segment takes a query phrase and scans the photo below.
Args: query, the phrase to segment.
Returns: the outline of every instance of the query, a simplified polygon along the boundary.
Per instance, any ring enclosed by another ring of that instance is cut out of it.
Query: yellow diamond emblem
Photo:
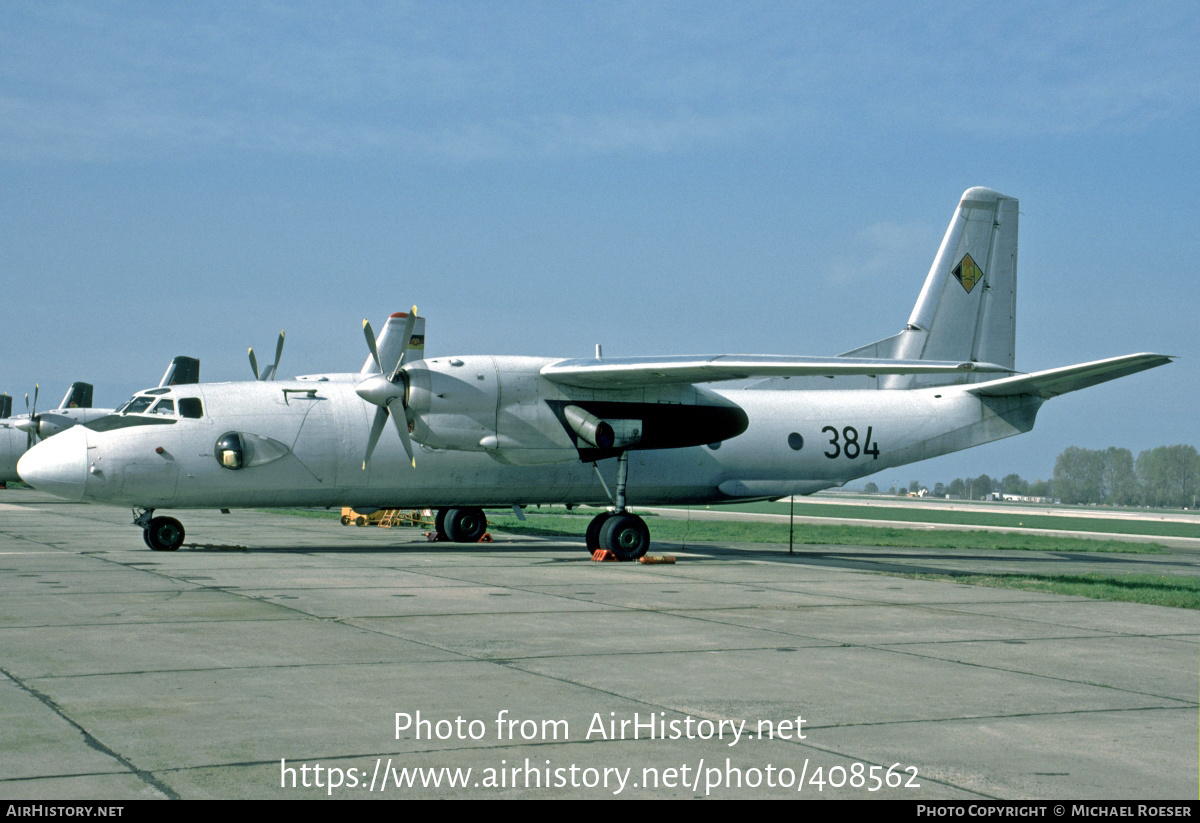
[[[983,278],[983,272],[977,265],[971,256],[967,253],[952,272],[959,281],[967,292],[970,293],[975,285]]]

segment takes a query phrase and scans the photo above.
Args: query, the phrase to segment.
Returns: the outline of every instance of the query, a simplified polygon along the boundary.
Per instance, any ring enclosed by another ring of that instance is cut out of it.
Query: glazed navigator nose
[[[87,474],[87,431],[81,426],[76,426],[37,444],[19,459],[16,470],[22,481],[37,489],[71,501],[82,501]]]

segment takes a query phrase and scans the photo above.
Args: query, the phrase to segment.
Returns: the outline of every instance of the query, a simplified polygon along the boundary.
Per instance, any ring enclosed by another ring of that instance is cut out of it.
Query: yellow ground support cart
[[[434,512],[428,509],[408,509],[386,508],[379,509],[372,512],[359,512],[349,507],[343,507],[341,518],[342,525],[373,526],[388,528],[395,526],[407,526],[431,529],[435,526]]]

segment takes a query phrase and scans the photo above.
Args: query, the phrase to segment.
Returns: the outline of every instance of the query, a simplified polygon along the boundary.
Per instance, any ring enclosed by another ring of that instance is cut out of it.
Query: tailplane
[[[1015,367],[1015,316],[1018,226],[1018,201],[985,187],[969,188],[961,198],[905,328],[900,333],[840,355],[846,357],[968,361],[994,363],[1011,369]],[[908,388],[952,382],[972,382],[980,378],[909,375],[881,378],[881,388]]]

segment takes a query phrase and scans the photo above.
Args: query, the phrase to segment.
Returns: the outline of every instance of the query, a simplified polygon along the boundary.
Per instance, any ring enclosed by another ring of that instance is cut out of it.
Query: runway
[[[341,527],[337,522],[256,512],[183,512],[186,546],[174,554],[146,550],[126,510],[60,502],[29,489],[0,490],[0,794],[7,799],[268,798],[595,798],[1192,799],[1196,798],[1200,615],[1193,611],[907,579],[878,572],[937,570],[1198,573],[1195,553],[1120,555],[809,546],[789,557],[786,546],[654,543],[651,553],[677,555],[676,565],[592,563],[579,543],[495,535],[495,543],[466,546],[428,543],[414,530]]]

